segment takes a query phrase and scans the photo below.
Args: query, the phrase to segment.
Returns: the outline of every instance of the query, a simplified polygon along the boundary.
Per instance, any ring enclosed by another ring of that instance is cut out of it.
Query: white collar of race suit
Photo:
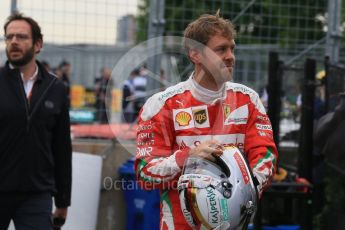
[[[221,88],[217,91],[213,91],[205,88],[203,87],[195,81],[193,77],[194,73],[194,71],[189,78],[188,81],[191,87],[191,92],[194,98],[201,102],[205,103],[206,104],[214,104],[218,102],[219,101],[223,101],[226,97],[226,88],[224,83]]]

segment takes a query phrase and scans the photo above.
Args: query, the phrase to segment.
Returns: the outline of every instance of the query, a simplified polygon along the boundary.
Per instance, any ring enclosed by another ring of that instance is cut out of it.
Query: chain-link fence
[[[222,16],[233,21],[238,32],[236,54],[237,59],[234,77],[234,81],[246,84],[261,93],[267,83],[267,68],[269,51],[277,51],[287,66],[296,66],[301,65],[306,57],[312,57],[322,61],[327,47],[331,44],[336,47],[336,43],[326,43],[327,33],[329,21],[328,10],[330,3],[336,4],[340,2],[336,0],[298,1],[278,1],[266,0],[262,1],[248,0],[244,1],[208,0],[201,1],[193,0],[184,1],[176,0],[167,0],[155,8],[151,5],[159,2],[151,0],[112,1],[104,0],[100,1],[88,0],[83,2],[62,0],[38,1],[8,1],[8,15],[10,11],[9,3],[16,2],[17,10],[35,18],[41,25],[44,33],[45,45],[40,60],[46,60],[54,69],[64,60],[71,63],[71,83],[83,86],[87,88],[94,88],[95,78],[99,76],[102,67],[113,68],[117,62],[133,45],[145,40],[153,34],[148,30],[156,18],[149,17],[153,14],[152,10],[164,11],[164,27],[161,35],[168,36],[182,36],[184,28],[192,20],[205,13],[214,14],[219,8]],[[166,74],[166,79],[172,81],[178,77],[186,78],[192,69],[187,59],[168,51],[165,55],[162,67]],[[339,30],[342,34],[345,27],[345,5],[341,4]],[[115,83],[125,80],[128,76],[114,76]],[[345,59],[344,49],[339,49],[339,62]],[[5,55],[2,50],[0,57],[0,62],[5,62]],[[294,92],[290,96],[287,89],[287,98],[295,97]]]
[[[105,114],[105,109],[102,102],[96,103],[104,99],[103,92],[94,92],[100,89],[99,80],[102,76],[102,69],[107,68],[111,71],[119,59],[135,44],[137,27],[135,16],[138,10],[138,5],[137,0],[121,1],[122,0],[112,1],[105,0],[99,1],[90,0],[84,1],[67,1],[63,0],[35,1],[7,0],[3,5],[7,7],[2,8],[1,19],[3,24],[12,11],[18,11],[37,20],[42,30],[44,37],[44,42],[43,49],[38,57],[39,60],[46,62],[49,66],[49,70],[58,76],[64,75],[68,77],[71,87],[71,100],[72,109],[78,110],[82,109],[81,114],[77,110],[71,113],[73,122],[92,122],[100,120],[99,114]],[[114,91],[111,96],[114,98],[114,105],[109,105],[110,111],[120,111],[120,92]],[[0,60],[2,66],[6,59],[4,43],[0,48]],[[118,75],[113,76],[118,86],[121,85]],[[63,68],[66,63],[70,66],[67,73]],[[120,76],[121,80],[129,76]],[[102,86],[104,91],[106,91],[106,87]],[[104,111],[98,112],[100,109]]]
[[[267,63],[268,51],[275,51],[279,52],[285,62],[289,65],[301,64],[306,56],[324,57],[327,31],[327,21],[328,1],[274,1],[270,0],[264,1],[247,0],[245,1],[208,0],[203,1],[191,0],[186,1],[172,0],[167,0],[165,3],[165,18],[166,20],[164,34],[168,35],[181,36],[184,29],[190,21],[205,13],[214,14],[219,8],[222,16],[232,20],[236,26],[238,32],[236,54],[237,60],[235,74],[234,78],[236,82],[241,82],[253,87],[258,90],[264,86],[264,83],[267,79]],[[141,1],[144,9],[148,8],[149,1]],[[147,23],[149,17],[139,17],[140,20]],[[143,10],[138,11],[142,16],[147,15],[147,11]],[[344,31],[344,24],[339,25],[341,31]]]
[[[35,18],[39,22],[44,32],[44,37],[47,42],[57,44],[89,44],[114,45],[116,41],[121,42],[121,33],[116,31],[123,29],[120,23],[128,17],[130,21],[129,15],[135,15],[137,11],[137,1],[133,0],[124,1],[118,0],[103,0],[99,1],[93,0],[80,1],[54,0],[45,1],[41,0],[37,1],[29,0],[17,0],[17,10]],[[133,36],[132,43],[134,38]]]
[[[109,1],[105,0],[99,1],[89,0],[81,2],[77,1],[54,0],[46,1],[21,1],[19,0],[10,2],[16,2],[16,10],[32,17],[39,22],[43,32],[44,38],[44,48],[42,54],[38,57],[42,60],[46,60],[54,69],[64,60],[70,62],[72,66],[71,80],[72,84],[80,84],[89,87],[93,86],[93,79],[98,76],[102,67],[107,67],[112,68],[118,59],[127,51],[129,46],[135,42],[135,21],[134,16],[137,11],[137,0],[121,1]],[[5,23],[6,16],[10,15],[10,8],[8,8],[8,12],[4,12],[2,19]],[[5,56],[1,55],[1,63],[5,61]]]
[[[317,71],[321,82],[327,71],[330,77],[328,95],[323,95],[323,90],[320,90],[320,96],[324,98],[344,90],[343,68],[338,64],[345,61],[344,39],[340,39],[345,29],[345,4],[338,0],[299,0],[295,1],[275,0],[160,0],[88,0],[84,1],[68,0],[7,0],[2,2],[1,23],[5,22],[5,16],[9,15],[11,3],[19,11],[36,19],[42,27],[44,38],[44,48],[38,58],[49,63],[52,71],[58,76],[62,62],[70,63],[70,73],[72,106],[71,117],[74,123],[92,123],[100,121],[107,107],[111,111],[113,123],[121,121],[118,115],[121,110],[122,91],[121,87],[132,71],[147,63],[150,71],[153,66],[147,55],[142,55],[152,43],[148,42],[136,49],[137,55],[132,55],[123,67],[126,71],[117,71],[116,66],[134,46],[154,36],[160,35],[166,36],[163,41],[155,40],[154,46],[160,46],[158,50],[161,57],[158,61],[160,74],[153,71],[152,75],[159,75],[157,79],[162,83],[158,90],[188,76],[192,70],[192,66],[180,50],[174,50],[173,46],[176,42],[171,36],[181,37],[186,25],[204,13],[215,14],[218,9],[223,17],[232,20],[238,33],[236,40],[236,64],[234,81],[248,85],[263,95],[268,82],[268,55],[271,50],[279,53],[280,60],[284,62],[282,108],[282,127],[280,135],[285,144],[297,147],[297,132],[300,126],[300,99],[303,75],[303,66],[306,58],[310,57],[317,60]],[[104,85],[98,85],[103,66],[113,70],[112,77],[113,87],[107,95]],[[339,57],[336,61],[332,60],[331,65],[327,65],[329,69],[325,71],[324,58],[328,50],[337,49]],[[6,61],[5,46],[0,44],[0,66]],[[109,97],[112,103],[104,104],[97,104],[98,99]],[[332,20],[334,9],[339,9],[340,14],[338,20]],[[103,96],[95,93],[96,89],[103,91]],[[115,226],[114,222],[108,221],[110,228]],[[330,99],[328,109],[334,105]],[[160,27],[156,31],[151,28]],[[154,89],[149,94],[158,91]]]
[[[326,92],[327,101],[326,108],[327,111],[334,111],[335,107],[339,104],[340,100],[340,94],[345,92],[345,67],[344,65],[336,64],[329,63],[329,59],[326,59],[325,67],[326,67],[327,78],[326,85],[327,85]]]

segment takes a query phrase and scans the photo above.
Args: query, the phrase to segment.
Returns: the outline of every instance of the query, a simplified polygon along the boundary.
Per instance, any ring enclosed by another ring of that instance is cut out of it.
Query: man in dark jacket
[[[10,219],[14,221],[16,229],[52,229],[51,221],[52,207],[52,196],[54,196],[56,208],[52,216],[62,222],[66,217],[71,195],[71,149],[70,128],[66,90],[62,82],[52,75],[48,73],[42,65],[35,60],[42,47],[43,39],[39,25],[31,18],[18,14],[10,16],[4,26],[6,49],[8,60],[4,68],[0,69],[0,213],[0,229],[7,229]]]
[[[345,131],[345,94],[342,92],[339,96],[339,102],[334,110],[334,111],[328,113],[320,118],[317,124],[314,137],[315,139],[316,147],[320,150],[323,155],[325,160],[325,164],[322,164],[317,175],[322,177],[317,179],[323,182],[324,190],[326,194],[324,207],[319,219],[321,224],[320,229],[345,229],[345,209],[344,205],[345,201],[345,189],[343,185],[345,182],[345,147],[344,143]],[[325,170],[322,169],[326,166]]]
[[[345,149],[343,144],[344,140],[345,130],[345,93],[341,93],[339,96],[339,102],[334,111],[328,113],[320,118],[317,125],[315,133],[315,142],[318,148],[320,148],[322,152],[325,156],[329,162],[337,164],[343,161],[344,157]]]

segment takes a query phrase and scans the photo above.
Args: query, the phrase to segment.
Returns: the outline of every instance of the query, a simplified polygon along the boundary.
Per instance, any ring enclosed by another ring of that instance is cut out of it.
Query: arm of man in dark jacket
[[[61,87],[63,93],[61,94],[64,99],[64,101],[61,107],[61,112],[57,120],[53,135],[52,148],[55,164],[55,180],[57,192],[54,197],[55,197],[55,204],[57,208],[65,208],[71,205],[71,195],[72,173],[72,151],[70,129],[70,122],[68,104],[68,100],[65,88]]]

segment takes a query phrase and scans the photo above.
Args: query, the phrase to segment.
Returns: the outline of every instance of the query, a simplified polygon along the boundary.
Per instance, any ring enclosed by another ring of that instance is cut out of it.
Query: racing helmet
[[[195,229],[246,229],[248,224],[256,210],[258,199],[257,191],[251,170],[241,152],[238,148],[233,146],[226,147],[221,156],[216,158],[215,163],[205,159],[193,156],[186,160],[182,174],[179,179],[178,184],[179,197],[182,211],[185,218],[189,225]]]

